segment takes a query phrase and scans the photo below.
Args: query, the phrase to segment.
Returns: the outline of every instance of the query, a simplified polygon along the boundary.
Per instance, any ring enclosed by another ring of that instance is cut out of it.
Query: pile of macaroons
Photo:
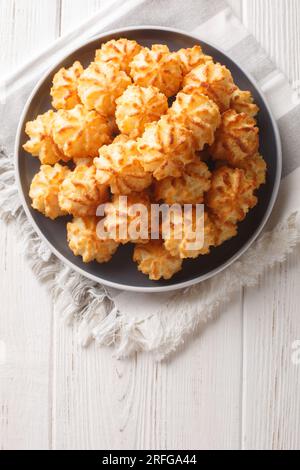
[[[266,180],[266,164],[259,152],[259,130],[255,119],[258,109],[249,91],[242,91],[235,85],[230,71],[211,57],[204,54],[199,45],[171,53],[166,45],[154,45],[150,48],[143,47],[133,40],[121,39],[108,41],[97,51],[93,62],[85,70],[78,61],[67,69],[63,68],[55,74],[51,91],[53,109],[25,125],[29,139],[23,148],[41,161],[40,171],[34,176],[30,190],[32,207],[52,219],[67,215],[73,215],[72,222],[67,223],[67,237],[70,249],[85,262],[108,262],[121,244],[134,242],[134,258],[139,270],[154,280],[169,279],[181,269],[184,258],[198,258],[237,234],[237,225],[257,203],[255,192]],[[178,227],[175,217],[168,237],[159,240],[110,237],[99,238],[96,232],[97,221],[96,210],[100,204],[111,201],[103,222],[108,233],[115,233],[114,225],[120,221],[112,216],[112,209],[123,195],[128,196],[128,222],[131,205],[140,202],[150,207],[151,203],[204,204],[204,246],[199,250],[190,250],[184,232],[180,240],[176,235]]]

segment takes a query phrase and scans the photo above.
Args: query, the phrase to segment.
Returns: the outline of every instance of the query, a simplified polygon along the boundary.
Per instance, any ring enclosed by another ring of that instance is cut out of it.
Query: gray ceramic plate
[[[90,279],[112,287],[141,292],[167,291],[189,286],[212,276],[224,269],[241,255],[257,237],[269,217],[277,195],[281,173],[281,146],[277,125],[264,98],[253,80],[229,57],[224,52],[194,36],[191,36],[177,30],[148,26],[117,30],[97,36],[77,49],[49,71],[40,81],[34,90],[25,107],[18,130],[15,149],[17,178],[24,208],[36,231],[47,242],[54,254],[74,269]],[[32,209],[28,195],[31,180],[39,168],[39,161],[25,153],[21,145],[27,140],[24,131],[25,123],[51,108],[49,92],[53,75],[62,66],[69,67],[76,59],[87,65],[93,58],[95,50],[104,42],[122,37],[136,40],[144,46],[150,46],[155,43],[167,44],[172,51],[184,47],[191,47],[196,44],[200,44],[205,52],[230,69],[236,83],[240,88],[250,90],[261,110],[258,118],[260,130],[261,152],[268,165],[267,183],[258,191],[259,203],[239,226],[238,236],[219,247],[212,249],[210,254],[194,260],[186,260],[181,271],[170,280],[154,282],[138,271],[132,260],[132,246],[127,245],[120,248],[110,263],[101,265],[95,262],[84,264],[80,257],[75,257],[68,247],[66,240],[66,222],[70,218],[60,218],[53,222]]]

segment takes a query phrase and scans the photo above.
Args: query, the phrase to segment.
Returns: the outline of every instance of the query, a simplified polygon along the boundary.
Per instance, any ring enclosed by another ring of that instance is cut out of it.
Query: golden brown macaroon
[[[68,158],[62,152],[55,143],[52,136],[52,128],[56,113],[51,110],[39,116],[33,121],[27,122],[25,129],[26,134],[31,138],[23,146],[24,150],[34,156],[39,158],[42,164],[48,164],[52,165],[62,160],[67,162]]]
[[[70,158],[75,158],[96,157],[98,154],[98,149],[103,145],[111,142],[111,138],[110,129],[106,119],[95,111],[89,111],[82,105],[78,105],[70,110],[59,110],[53,123],[53,128],[52,132],[54,140],[62,152]]]
[[[78,94],[83,104],[90,110],[95,110],[104,115],[109,116],[114,116],[116,106],[115,101],[131,83],[131,79],[128,75],[112,62],[92,62],[84,71],[81,75],[78,82]]]
[[[183,48],[177,51],[177,55],[179,58],[183,76],[187,75],[190,71],[199,65],[202,65],[213,61],[212,57],[204,54],[200,45],[196,45],[191,48]]]
[[[143,87],[154,86],[158,88],[163,93],[168,97],[175,95],[179,91],[182,81],[181,63],[178,57],[175,53],[171,53],[166,45],[153,45],[151,49],[145,47],[135,56],[130,65],[130,74],[135,84]]]
[[[173,277],[173,275],[180,271],[182,267],[182,258],[172,256],[165,248],[162,242],[158,240],[151,240],[148,244],[135,245],[133,260],[137,263],[139,271],[146,275],[148,275],[151,280],[156,280],[163,279],[167,280]]]
[[[152,182],[152,177],[150,173],[146,172],[140,162],[141,158],[135,141],[130,140],[126,142],[118,142],[100,148],[99,153],[99,158],[95,158],[94,163],[97,170],[96,177],[99,184],[109,185],[112,193],[126,195],[132,192],[139,192],[150,186]]]
[[[156,200],[165,202],[167,204],[193,204],[202,203],[204,198],[204,193],[209,190],[211,183],[211,174],[206,163],[201,161],[197,157],[193,162],[187,165],[182,176],[177,178],[173,178],[169,177],[155,182],[154,188]]]
[[[195,141],[195,149],[201,152],[206,144],[210,145],[214,142],[215,132],[221,121],[221,117],[218,106],[209,98],[203,94],[195,91],[190,94],[179,92],[172,106],[169,111],[169,115],[177,122],[188,128],[193,134]]]
[[[150,223],[151,212],[150,199],[147,193],[143,192],[139,193],[132,193],[126,197],[118,195],[113,195],[112,202],[105,205],[105,216],[102,222],[105,233],[105,237],[112,239],[119,243],[124,244],[129,242],[136,243],[148,243],[150,236],[150,232],[151,228]]]
[[[74,169],[64,180],[59,191],[59,205],[64,211],[75,216],[81,216],[96,215],[96,210],[99,205],[108,201],[109,197],[109,191],[108,186],[98,184],[96,180],[96,168],[93,166],[88,166],[81,164]]]
[[[95,62],[109,62],[119,66],[119,68],[129,74],[130,70],[130,66],[128,66],[138,52],[139,54],[141,47],[136,41],[123,38],[121,38],[117,40],[111,40],[103,44],[102,44],[101,48],[96,51]]]
[[[70,172],[68,168],[57,163],[53,166],[47,165],[42,165],[39,172],[34,177],[31,184],[29,195],[32,200],[32,207],[42,213],[46,216],[54,220],[57,217],[66,215],[66,213],[59,205],[58,196],[61,185]]]
[[[135,85],[130,85],[125,91],[116,101],[116,121],[121,133],[126,134],[134,139],[142,135],[145,129],[146,124],[156,121],[168,111],[168,102],[166,96],[155,87],[142,87]]]
[[[210,150],[213,159],[227,162],[231,165],[235,166],[244,160],[258,153],[259,145],[259,130],[254,119],[244,113],[237,113],[233,110],[229,110],[222,115],[222,121],[221,125],[216,132],[215,141]]]
[[[200,65],[195,68],[187,75],[185,77],[183,81],[183,91],[186,93],[190,93],[195,90],[206,95],[216,103],[220,109],[220,113],[226,111],[230,106],[230,102],[232,94],[236,87],[235,87],[231,73],[226,67],[218,63],[208,62],[206,64]]]
[[[118,245],[114,240],[100,240],[97,234],[97,226],[99,219],[93,216],[87,217],[75,217],[72,222],[67,224],[67,238],[69,246],[75,256],[81,256],[84,263],[88,263],[95,260],[99,263],[104,263],[110,261],[114,253],[117,251]]]
[[[163,222],[162,227],[162,235],[164,239],[164,247],[174,256],[178,256],[183,259],[188,258],[196,258],[201,255],[205,255],[209,253],[211,247],[215,245],[216,239],[215,226],[206,212],[197,214],[197,213],[194,207],[191,214],[190,225],[184,223],[184,219],[181,214],[175,214],[171,221],[169,234],[166,230],[165,223],[169,225],[169,221]]]
[[[259,108],[254,102],[253,96],[252,95],[250,91],[243,91],[239,89],[236,89],[233,93],[231,97],[230,108],[235,110],[238,113],[244,113],[250,116],[251,117],[255,117],[258,113],[259,112]]]
[[[244,171],[240,169],[236,169],[224,166],[215,170],[212,174],[211,188],[206,194],[205,201],[212,213],[218,218],[221,223],[229,222],[233,224],[244,219],[250,209],[254,207],[257,203],[257,198],[254,194],[255,187],[253,183],[246,175]]]
[[[250,179],[256,189],[266,182],[267,165],[265,161],[261,155],[257,154],[253,156],[243,160],[237,165],[237,167],[243,169],[248,179]]]
[[[138,147],[141,154],[141,162],[146,172],[152,172],[154,177],[159,180],[169,176],[178,177],[182,175],[185,166],[193,161],[195,154],[194,141],[192,132],[182,125],[174,122],[170,116],[162,116],[159,121],[148,125],[143,135],[138,141]]]
[[[78,80],[83,71],[83,67],[79,61],[76,61],[69,69],[61,68],[54,76],[53,81],[53,85],[51,89],[50,93],[52,97],[52,106],[56,109],[71,109],[77,105],[81,103],[77,90],[78,84]]]

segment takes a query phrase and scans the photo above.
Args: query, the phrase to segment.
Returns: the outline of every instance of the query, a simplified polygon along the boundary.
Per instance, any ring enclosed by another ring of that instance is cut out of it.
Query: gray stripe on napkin
[[[213,0],[202,2],[198,0],[187,0],[178,2],[177,0],[149,0],[139,5],[134,9],[120,18],[112,22],[109,29],[116,27],[123,27],[137,25],[153,25],[173,27],[185,30],[190,32],[202,23],[205,22],[228,6],[227,2],[223,0]]]
[[[253,36],[249,35],[229,50],[229,55],[235,60],[243,67],[258,81],[262,80],[264,78],[276,69],[276,67],[266,54],[264,50],[255,39]]]
[[[298,105],[288,113],[279,119],[278,122],[281,137],[283,152],[283,177],[287,175],[300,166],[300,126],[299,128],[300,120],[300,105]]]

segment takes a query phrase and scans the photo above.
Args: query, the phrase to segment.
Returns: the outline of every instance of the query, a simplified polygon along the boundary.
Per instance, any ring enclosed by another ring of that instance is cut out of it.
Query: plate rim
[[[76,52],[77,50],[90,43],[110,35],[115,35],[122,32],[124,35],[128,31],[139,31],[149,29],[174,33],[183,35],[191,39],[215,48],[230,59],[244,74],[256,90],[265,105],[270,118],[275,137],[275,141],[277,152],[276,157],[278,166],[269,204],[261,222],[255,231],[246,243],[228,260],[220,266],[205,274],[184,282],[163,286],[143,287],[121,284],[103,279],[87,272],[64,257],[52,244],[43,233],[32,216],[26,201],[22,188],[20,175],[19,158],[19,150],[21,143],[21,137],[25,122],[25,117],[30,107],[32,101],[38,90],[42,84],[56,69],[61,62],[65,60],[63,56],[45,71],[34,87],[27,100],[20,117],[16,134],[14,149],[14,158],[16,183],[23,208],[33,228],[39,236],[46,244],[54,255],[66,265],[85,277],[97,283],[108,287],[126,291],[141,293],[157,293],[175,291],[180,289],[189,287],[209,279],[225,270],[246,252],[258,237],[264,228],[271,214],[278,195],[282,173],[282,145],[278,125],[270,106],[265,96],[256,80],[237,62],[233,59],[221,48],[212,42],[204,40],[197,34],[190,34],[180,29],[168,27],[152,25],[141,25],[119,28],[107,31],[84,39],[69,50],[65,59]]]

